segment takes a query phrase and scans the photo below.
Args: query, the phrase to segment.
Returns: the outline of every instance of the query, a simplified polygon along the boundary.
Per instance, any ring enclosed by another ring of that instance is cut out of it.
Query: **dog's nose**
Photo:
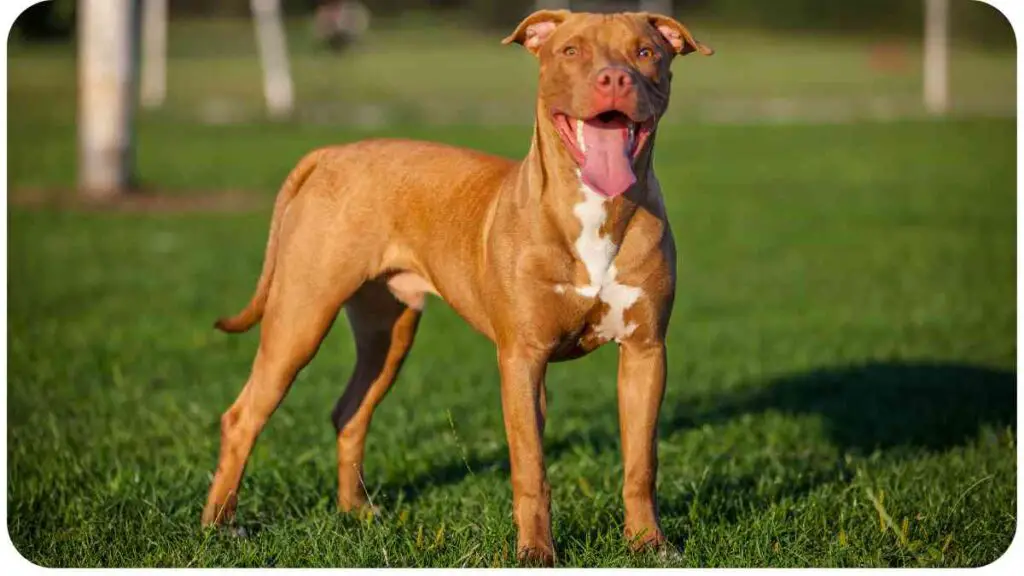
[[[599,92],[606,95],[614,95],[624,93],[633,87],[633,80],[628,71],[617,67],[606,67],[599,71],[596,78],[596,87]]]

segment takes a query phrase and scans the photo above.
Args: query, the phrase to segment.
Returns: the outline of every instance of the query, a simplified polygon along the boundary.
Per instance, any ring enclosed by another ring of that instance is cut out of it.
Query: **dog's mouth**
[[[613,198],[626,192],[637,181],[632,164],[643,149],[654,128],[656,120],[653,116],[643,121],[636,121],[624,112],[617,110],[606,110],[587,119],[574,118],[566,114],[554,112],[554,121],[563,142],[581,169],[580,173],[584,184],[606,197]]]

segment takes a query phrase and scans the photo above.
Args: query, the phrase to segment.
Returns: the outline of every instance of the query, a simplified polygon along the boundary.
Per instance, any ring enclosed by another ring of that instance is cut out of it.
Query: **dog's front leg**
[[[544,413],[541,390],[548,358],[548,352],[523,345],[511,345],[499,348],[498,354],[501,383],[502,406],[511,464],[511,477],[513,492],[513,510],[518,532],[517,555],[520,561],[552,565],[555,557],[551,531],[550,506],[550,489],[546,477],[542,448],[542,433],[544,425]]]
[[[657,449],[657,422],[665,387],[666,364],[664,342],[637,342],[625,341],[620,347],[618,387],[620,430],[625,475],[623,489],[625,512],[625,535],[635,549],[651,545],[662,548],[666,541],[660,526],[656,496]]]

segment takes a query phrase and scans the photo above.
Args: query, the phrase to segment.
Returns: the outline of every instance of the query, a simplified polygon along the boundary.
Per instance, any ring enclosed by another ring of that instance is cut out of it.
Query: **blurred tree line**
[[[727,26],[755,27],[786,30],[812,30],[834,32],[879,32],[889,34],[921,34],[924,0],[673,0],[673,10],[678,15],[692,15]],[[536,6],[535,0],[362,0],[375,16],[387,17],[415,11],[450,12],[469,17],[484,26],[504,28],[513,25]],[[951,0],[951,18],[955,39],[967,39],[985,45],[1002,47],[1013,46],[1014,39],[1009,23],[996,9],[975,0]],[[76,0],[50,0],[29,8],[16,20],[15,29],[19,37],[32,40],[66,38],[73,34]],[[203,16],[247,16],[250,9],[250,0],[169,0],[170,14],[174,17]],[[589,0],[574,0],[573,7],[580,10],[629,9],[636,6],[636,2]],[[311,14],[318,3],[329,0],[282,0],[282,8],[291,15]]]

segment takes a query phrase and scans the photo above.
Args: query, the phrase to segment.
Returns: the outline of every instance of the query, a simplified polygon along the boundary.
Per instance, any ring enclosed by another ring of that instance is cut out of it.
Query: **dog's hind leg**
[[[422,296],[400,302],[383,281],[374,281],[363,285],[360,289],[344,306],[353,332],[357,354],[356,364],[346,388],[333,410],[332,417],[337,433],[338,465],[338,506],[341,511],[348,511],[362,506],[368,501],[362,475],[365,440],[374,409],[390,389],[412,344],[421,314]]]
[[[324,241],[327,222],[314,217],[302,217],[296,213],[295,226],[290,226],[292,234],[282,239],[276,274],[271,285],[262,319],[260,343],[248,382],[234,403],[221,417],[221,444],[218,464],[202,516],[202,525],[219,524],[232,519],[237,500],[237,493],[246,463],[257,436],[290,387],[296,375],[312,358],[332,325],[341,307],[366,279],[357,260],[342,255],[355,253],[338,242]]]

